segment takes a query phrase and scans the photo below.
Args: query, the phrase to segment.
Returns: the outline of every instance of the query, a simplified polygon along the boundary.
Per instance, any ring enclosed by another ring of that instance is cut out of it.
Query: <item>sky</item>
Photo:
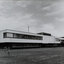
[[[0,30],[6,29],[10,29],[22,31],[26,31],[27,33],[28,29],[28,25],[29,27],[29,31],[34,33],[43,32],[51,33],[52,35],[60,37],[62,36],[63,38],[64,34],[64,0],[0,0]]]

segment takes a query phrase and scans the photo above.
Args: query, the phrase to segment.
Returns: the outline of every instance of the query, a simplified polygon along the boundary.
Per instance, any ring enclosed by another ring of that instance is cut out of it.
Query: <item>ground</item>
[[[28,49],[24,49],[12,50],[8,50],[4,49],[2,50],[1,48],[0,53],[0,64],[64,64],[64,47],[57,47],[55,48],[42,48]]]

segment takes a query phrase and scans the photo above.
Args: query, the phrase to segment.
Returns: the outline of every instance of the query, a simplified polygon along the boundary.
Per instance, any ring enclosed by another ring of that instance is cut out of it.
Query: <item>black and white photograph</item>
[[[64,14],[64,0],[0,0],[0,64],[64,64],[64,16],[63,18]]]

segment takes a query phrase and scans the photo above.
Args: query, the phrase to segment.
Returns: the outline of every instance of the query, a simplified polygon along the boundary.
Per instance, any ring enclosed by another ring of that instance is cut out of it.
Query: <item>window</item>
[[[7,37],[11,37],[12,39],[13,35],[12,33],[11,33],[7,33]]]
[[[6,32],[5,34],[4,32],[4,38],[14,38],[23,39],[27,39],[38,40],[42,40],[43,37],[42,36],[38,36],[30,35],[23,34],[11,33]]]
[[[14,34],[13,37],[16,38],[21,38],[21,35],[19,34]]]
[[[4,38],[9,38],[7,37],[13,38],[13,33],[4,33]]]
[[[7,37],[5,32],[3,35],[4,39],[5,38]]]
[[[56,41],[60,41],[57,37],[56,40]]]
[[[16,38],[17,38],[17,34],[13,34],[13,37]]]
[[[51,36],[51,34],[42,32],[43,33],[36,33],[42,35]]]

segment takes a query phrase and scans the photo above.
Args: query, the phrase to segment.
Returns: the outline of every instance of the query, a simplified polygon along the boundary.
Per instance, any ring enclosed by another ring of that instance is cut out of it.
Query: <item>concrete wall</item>
[[[10,42],[21,43],[42,43],[42,40],[35,40],[25,39],[21,39],[9,38],[5,38],[1,41],[4,42]]]
[[[43,34],[43,43],[60,43],[60,41],[57,41],[55,37],[53,36],[44,36]]]
[[[0,31],[0,43],[7,42],[17,42],[22,43],[20,42],[25,43],[23,42],[28,43],[60,43],[60,41],[57,41],[55,37],[53,36],[47,36],[41,35],[43,38],[43,40],[34,40],[26,39],[22,39],[10,38],[3,38],[3,34],[4,32],[8,32],[8,31],[9,30],[2,30],[4,31]],[[9,31],[9,32],[16,33],[16,32],[12,31]],[[21,32],[17,32],[18,33],[19,33]],[[34,35],[34,34],[33,33],[33,35]]]

